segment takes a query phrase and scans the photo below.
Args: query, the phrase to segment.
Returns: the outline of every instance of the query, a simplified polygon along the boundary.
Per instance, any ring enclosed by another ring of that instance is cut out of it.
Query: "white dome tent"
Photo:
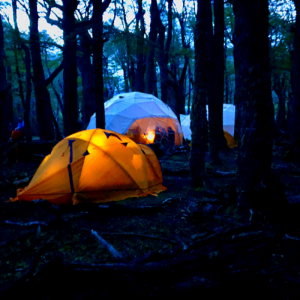
[[[233,136],[234,136],[235,117],[235,105],[231,104],[223,104],[223,129]]]
[[[231,104],[223,104],[223,130],[228,132],[230,135],[234,136],[235,115],[235,105]],[[191,140],[191,132],[190,125],[191,121],[190,119],[190,115],[180,115],[181,124],[183,133],[185,139]],[[207,118],[208,120],[208,112],[209,114],[208,104],[206,107]]]
[[[123,93],[116,96],[104,103],[105,111],[105,126],[107,130],[111,130],[128,136],[138,143],[148,144],[158,140],[165,136],[175,136],[174,139],[175,145],[179,145],[182,143],[183,135],[181,126],[176,116],[169,106],[164,103],[153,95],[137,92],[132,92],[130,93]],[[96,114],[93,114],[88,125],[87,129],[92,129],[96,128]]]
[[[183,133],[183,137],[188,140],[191,140],[191,134],[190,123],[191,125],[190,115],[186,115],[180,114],[180,120]]]

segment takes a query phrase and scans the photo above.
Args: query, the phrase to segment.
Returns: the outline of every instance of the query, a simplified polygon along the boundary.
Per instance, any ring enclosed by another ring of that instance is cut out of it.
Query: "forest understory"
[[[58,207],[43,201],[32,203],[7,203],[8,198],[15,196],[17,187],[23,184],[21,180],[31,178],[42,159],[41,152],[29,157],[21,157],[18,162],[11,161],[1,169],[0,198],[0,299],[9,299],[30,295],[30,299],[100,299],[115,299],[119,297],[150,299],[174,296],[193,297],[198,294],[203,299],[227,295],[234,299],[248,298],[256,296],[280,299],[300,299],[300,217],[300,167],[283,159],[287,150],[287,144],[274,146],[272,169],[283,185],[285,197],[277,199],[275,193],[263,194],[261,201],[267,200],[268,209],[255,210],[237,206],[235,192],[236,150],[220,152],[222,166],[209,165],[209,156],[206,157],[206,169],[210,182],[201,189],[190,188],[188,151],[160,158],[165,185],[168,189],[157,196],[134,198],[112,203]]]

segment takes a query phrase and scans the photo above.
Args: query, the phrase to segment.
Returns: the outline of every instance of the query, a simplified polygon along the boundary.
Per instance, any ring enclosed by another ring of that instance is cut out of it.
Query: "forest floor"
[[[69,207],[56,207],[44,201],[35,203],[7,203],[8,198],[15,196],[18,180],[32,177],[42,159],[37,155],[35,161],[10,162],[1,169],[0,186],[0,299],[10,299],[30,294],[30,299],[95,299],[101,297],[105,299],[128,296],[132,299],[150,299],[177,296],[194,297],[196,292],[204,299],[211,299],[216,296],[230,296],[232,300],[257,296],[280,299],[300,299],[300,183],[300,167],[283,160],[286,149],[284,145],[274,147],[273,170],[280,178],[284,188],[285,199],[275,199],[276,195],[267,195],[269,206],[266,210],[251,210],[237,206],[234,193],[237,150],[221,152],[222,166],[211,166],[207,156],[207,173],[211,181],[210,185],[200,189],[191,188],[188,173],[188,152],[160,158],[165,185],[168,189],[155,197],[133,198],[105,205],[80,205]],[[276,208],[271,207],[274,201]]]

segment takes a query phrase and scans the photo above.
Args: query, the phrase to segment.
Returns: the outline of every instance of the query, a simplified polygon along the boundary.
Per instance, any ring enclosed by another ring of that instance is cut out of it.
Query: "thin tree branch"
[[[52,73],[45,81],[45,85],[48,86],[56,77],[62,70],[63,68],[63,60],[61,63]]]

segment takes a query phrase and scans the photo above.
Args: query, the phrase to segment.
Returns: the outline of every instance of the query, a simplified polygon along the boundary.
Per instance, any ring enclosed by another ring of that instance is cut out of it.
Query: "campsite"
[[[54,300],[59,299],[214,299],[300,299],[300,121],[300,0],[102,0],[7,0],[0,3],[0,299]]]
[[[101,204],[78,205],[66,207],[51,205],[46,201],[39,203],[7,203],[7,198],[15,196],[16,187],[25,183],[13,183],[33,175],[40,163],[24,160],[14,164],[2,171],[7,177],[1,179],[1,256],[0,279],[3,299],[14,297],[30,292],[32,299],[51,299],[59,296],[74,299],[101,297],[109,300],[128,292],[134,298],[152,299],[175,295],[192,296],[195,292],[218,296],[234,289],[234,294],[238,295],[251,287],[252,291],[248,291],[249,297],[258,293],[267,297],[298,298],[300,294],[298,280],[299,254],[299,184],[300,169],[293,164],[282,160],[285,149],[284,144],[273,147],[275,152],[273,166],[283,183],[289,207],[277,202],[278,195],[267,195],[274,210],[254,211],[252,216],[250,210],[237,207],[234,191],[237,149],[222,153],[223,166],[211,167],[207,156],[208,175],[213,184],[203,189],[191,189],[188,174],[188,151],[160,158],[164,181],[167,190],[157,195]],[[94,231],[115,249],[116,253],[103,246],[92,233]]]

